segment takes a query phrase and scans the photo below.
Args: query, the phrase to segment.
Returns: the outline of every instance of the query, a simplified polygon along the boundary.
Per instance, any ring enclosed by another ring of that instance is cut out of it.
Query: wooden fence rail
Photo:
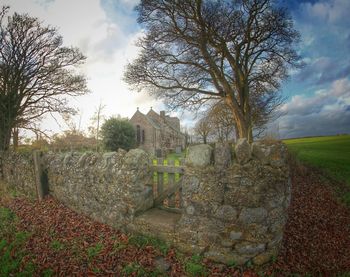
[[[181,212],[181,198],[182,178],[184,171],[183,160],[165,160],[161,158],[153,161],[152,169],[154,173],[153,180],[154,206],[159,208],[164,209],[175,212]]]

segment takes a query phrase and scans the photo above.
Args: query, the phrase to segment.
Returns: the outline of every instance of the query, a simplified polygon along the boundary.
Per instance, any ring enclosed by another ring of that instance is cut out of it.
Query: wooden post
[[[0,180],[4,178],[4,174],[3,163],[4,155],[5,153],[1,151],[0,152]]]
[[[179,190],[176,191],[175,196],[175,208],[181,209],[182,205],[182,201],[181,192],[182,187],[180,187]],[[176,176],[176,181],[178,182],[182,182],[182,180],[181,180],[183,176],[184,172],[180,173]],[[180,158],[178,162],[179,166],[184,166],[185,162],[184,163],[185,159],[184,158]]]
[[[178,158],[178,164],[179,166],[183,166],[184,164],[184,158],[180,158],[179,160]]]
[[[164,176],[163,172],[157,172],[157,179],[158,177],[157,184],[157,196],[158,196],[163,193],[164,187]],[[163,165],[164,163],[162,158],[158,158],[160,159],[157,159],[157,164],[159,165]]]
[[[39,151],[34,151],[33,154],[34,168],[36,180],[36,186],[37,196],[40,201],[48,194],[48,184],[47,175],[44,168],[42,161],[43,152]]]
[[[168,173],[168,187],[171,187],[175,185],[175,173]],[[175,196],[173,195],[168,198],[168,206],[171,207],[175,207]],[[175,166],[174,160],[168,160],[168,165],[171,166]]]

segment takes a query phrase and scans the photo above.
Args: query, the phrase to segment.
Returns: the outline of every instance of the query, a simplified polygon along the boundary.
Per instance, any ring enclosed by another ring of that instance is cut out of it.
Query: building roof
[[[179,119],[176,117],[171,117],[167,115],[165,116],[164,121],[161,116],[161,115],[157,113],[151,108],[147,114],[146,116],[152,116],[152,115],[157,117],[159,121],[160,122],[168,127],[174,131],[182,134],[181,131],[173,127],[172,123],[168,121],[170,120],[168,119]]]
[[[171,118],[177,118],[175,117],[165,116],[165,120],[163,121],[161,116],[157,113],[151,108],[147,114],[144,114],[137,109],[137,110],[131,119],[134,118],[135,115],[138,115],[143,117],[156,129],[162,129],[161,124],[163,124],[165,125],[172,130],[182,135],[185,135],[179,130],[178,130],[172,126],[173,125],[169,122],[167,121]],[[156,120],[152,119],[152,115],[153,116],[157,118]]]
[[[152,126],[156,129],[160,129],[161,128],[158,123],[157,123],[148,116],[144,114],[137,109],[137,110],[134,115],[133,115],[131,119],[136,115],[138,115],[145,118],[151,125]]]

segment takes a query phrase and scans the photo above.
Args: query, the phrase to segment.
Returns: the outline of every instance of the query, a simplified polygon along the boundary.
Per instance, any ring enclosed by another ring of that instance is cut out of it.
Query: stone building
[[[137,110],[131,118],[130,123],[134,126],[136,133],[136,142],[138,147],[147,151],[148,152],[157,156],[165,155],[171,151],[180,151],[185,148],[185,135],[180,130],[180,120],[176,117],[171,117],[165,114],[165,111],[161,111],[159,115],[151,108],[147,114],[143,114],[137,107]]]

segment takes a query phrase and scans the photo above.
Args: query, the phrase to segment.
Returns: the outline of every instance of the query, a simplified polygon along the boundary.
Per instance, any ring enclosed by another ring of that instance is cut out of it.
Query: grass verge
[[[340,136],[314,137],[309,138],[289,139],[284,141],[290,151],[298,160],[307,165],[311,166],[320,170],[327,175],[335,180],[346,184],[346,189],[341,192],[343,202],[350,206],[350,135],[344,135]]]
[[[0,276],[14,276],[14,273],[21,272],[18,276],[32,276],[35,270],[34,264],[30,260],[23,265],[23,261],[27,254],[23,249],[23,247],[27,240],[30,236],[30,234],[26,232],[17,232],[15,225],[17,218],[13,212],[10,209],[0,206]]]

